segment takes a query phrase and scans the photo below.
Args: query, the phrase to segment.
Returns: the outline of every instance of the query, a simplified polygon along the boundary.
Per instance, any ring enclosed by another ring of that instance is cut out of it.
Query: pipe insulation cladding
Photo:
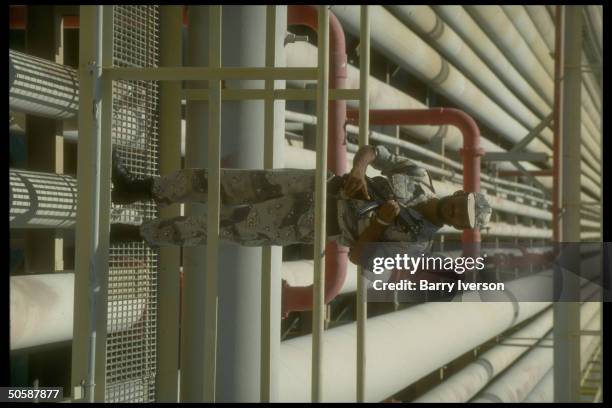
[[[13,169],[9,169],[9,220],[11,228],[75,228],[76,219],[77,187],[76,179],[72,176]]]
[[[9,49],[9,105],[11,110],[37,115],[53,119],[62,120],[77,116],[79,102],[78,93],[78,75],[76,69]]]
[[[16,350],[46,344],[70,340],[73,336],[74,288],[74,273],[67,271],[60,273],[10,276],[10,350]],[[143,313],[149,300],[145,298],[133,298],[125,297],[120,300],[109,301],[107,333],[114,333],[130,329],[143,317]],[[138,270],[135,266],[133,277],[137,279]]]

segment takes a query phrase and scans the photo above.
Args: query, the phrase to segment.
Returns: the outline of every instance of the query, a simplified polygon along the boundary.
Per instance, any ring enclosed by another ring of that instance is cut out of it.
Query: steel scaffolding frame
[[[112,17],[112,6],[81,6],[81,33],[79,129],[79,158],[81,163],[92,163],[92,168],[79,166],[78,183],[81,203],[77,221],[77,264],[90,271],[90,277],[76,277],[75,290],[75,317],[72,381],[74,399],[86,398],[89,402],[105,400],[105,359],[109,229],[96,227],[110,225],[110,164],[113,80],[162,81],[203,80],[210,82],[207,89],[182,91],[181,96],[188,100],[209,100],[209,162],[213,164],[209,170],[208,189],[208,222],[209,230],[207,246],[206,305],[204,313],[205,336],[202,340],[205,350],[203,387],[206,401],[215,401],[217,318],[217,293],[220,193],[220,123],[223,101],[263,99],[265,104],[265,120],[266,137],[264,163],[266,168],[273,167],[272,138],[273,115],[271,111],[275,100],[316,100],[318,116],[315,206],[315,253],[314,262],[315,280],[313,291],[312,400],[318,403],[322,398],[321,378],[322,340],[324,325],[324,301],[325,219],[328,101],[339,99],[360,99],[360,117],[368,118],[367,89],[368,75],[361,74],[361,89],[345,90],[329,90],[329,6],[318,6],[319,20],[318,68],[273,68],[274,35],[266,35],[266,68],[221,67],[221,21],[222,6],[210,6],[210,31],[209,68],[171,66],[148,68],[114,67],[112,59],[112,24],[107,23]],[[274,81],[286,79],[317,80],[317,91],[275,89]],[[222,81],[228,79],[265,80],[265,88],[259,90],[221,89]],[[272,366],[262,363],[261,401],[270,399]],[[266,268],[262,276],[262,299],[269,299],[270,256],[268,251],[262,260]],[[262,362],[270,361],[270,335],[262,333]],[[262,329],[271,325],[270,303],[264,300],[262,307]],[[365,17],[361,39],[367,38],[363,46],[369,48],[367,6],[361,6]],[[275,18],[275,6],[268,6],[267,25],[269,34]],[[369,51],[362,58],[362,67],[369,66]],[[364,383],[363,369],[357,380],[360,385]],[[172,399],[172,385],[166,385],[169,394]],[[365,357],[361,355],[357,357],[362,365]],[[363,386],[361,392],[357,399],[363,399]],[[85,355],[89,356],[88,362],[81,358]],[[89,314],[82,313],[84,305]],[[363,342],[363,331],[358,342]]]

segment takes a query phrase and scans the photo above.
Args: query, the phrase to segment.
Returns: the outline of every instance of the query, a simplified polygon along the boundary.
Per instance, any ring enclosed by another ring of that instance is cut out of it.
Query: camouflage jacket
[[[385,147],[380,145],[375,148],[376,152],[376,157],[370,165],[381,172],[382,176],[368,178],[368,189],[377,193],[376,195],[395,199],[400,205],[400,216],[403,222],[397,220],[385,230],[382,238],[383,242],[397,242],[405,252],[406,242],[410,242],[415,251],[421,253],[429,249],[434,235],[439,228],[427,220],[419,213],[410,207],[437,197],[430,177],[427,171],[407,158],[392,153]],[[357,212],[369,202],[363,200],[351,199],[341,196],[338,200],[338,220],[341,232],[339,236],[333,238],[343,245],[351,247],[369,224],[369,219],[374,211],[361,216]]]

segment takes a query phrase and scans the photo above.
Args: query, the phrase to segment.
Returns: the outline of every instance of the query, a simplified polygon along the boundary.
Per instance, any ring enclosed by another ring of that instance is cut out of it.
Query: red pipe
[[[480,192],[480,157],[485,153],[480,146],[480,134],[478,126],[472,118],[461,110],[449,108],[431,108],[429,109],[375,110],[370,110],[370,125],[452,125],[459,128],[463,136],[463,146],[460,152],[463,158],[464,175],[463,180],[463,191],[468,192]],[[477,256],[480,251],[480,231],[475,229],[465,229],[462,235],[462,242],[470,244],[464,247],[464,256]],[[358,124],[359,110],[351,110],[347,112],[348,120],[355,124]]]
[[[338,176],[347,173],[347,160],[344,124],[346,116],[346,101],[342,100],[329,101],[328,140],[328,169]],[[348,248],[340,245],[333,241],[329,241],[326,245],[325,252],[325,272],[324,303],[328,303],[337,296],[345,281],[348,258]],[[340,23],[333,13],[329,13],[330,25],[330,72],[329,83],[330,89],[346,89],[347,67],[347,58],[344,32]],[[292,287],[283,279],[282,284],[282,316],[286,317],[289,312],[312,310],[312,300],[313,290],[312,285],[304,287]],[[318,13],[315,6],[307,5],[289,5],[287,11],[287,25],[305,25],[316,31],[318,27]]]

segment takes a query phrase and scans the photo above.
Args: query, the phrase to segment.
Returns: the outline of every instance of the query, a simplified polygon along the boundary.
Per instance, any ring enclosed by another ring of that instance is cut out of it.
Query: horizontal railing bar
[[[115,80],[172,80],[176,81],[181,80],[225,80],[229,79],[252,80],[264,80],[268,79],[277,80],[316,80],[318,68],[307,68],[285,67],[272,68],[254,67],[227,67],[217,68],[195,67],[167,67],[145,68],[115,67],[105,67],[102,74],[108,79]]]
[[[226,89],[222,89],[222,99],[227,101],[248,100],[263,100],[271,97],[276,100],[316,100],[316,89],[279,89],[270,91],[262,89]],[[330,89],[330,100],[358,99],[358,90],[348,89]],[[188,100],[198,100],[203,101],[208,100],[208,89],[185,89],[182,93],[182,97]]]

